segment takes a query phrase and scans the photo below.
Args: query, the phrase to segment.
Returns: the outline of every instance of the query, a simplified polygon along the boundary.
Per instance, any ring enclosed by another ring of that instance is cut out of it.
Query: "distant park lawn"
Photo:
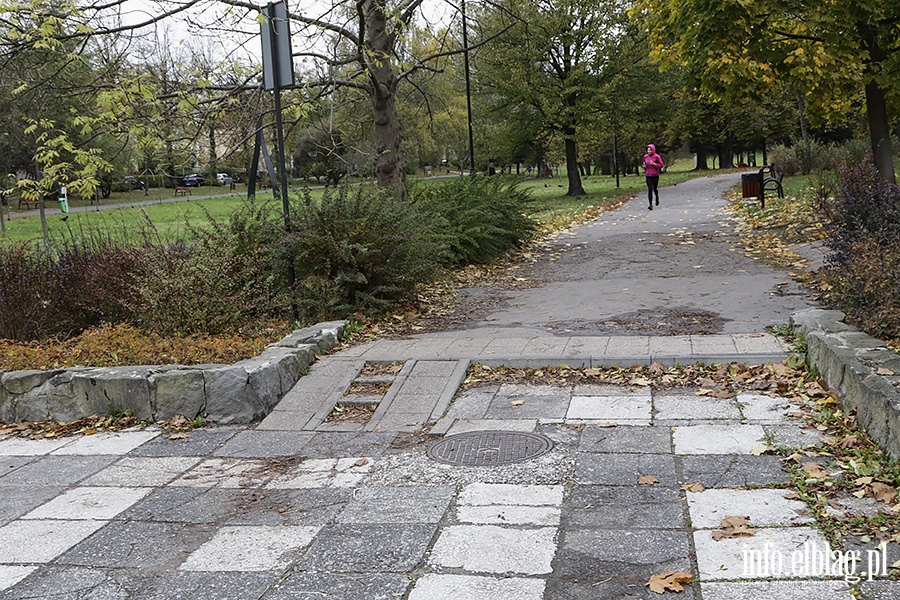
[[[107,232],[126,235],[137,240],[141,234],[150,231],[155,235],[168,239],[187,236],[187,224],[193,227],[203,227],[210,217],[217,220],[224,220],[246,200],[246,186],[241,185],[231,193],[224,187],[191,188],[191,195],[179,202],[162,202],[174,199],[174,189],[150,190],[148,197],[140,190],[113,194],[111,198],[84,212],[71,212],[64,221],[56,203],[48,204],[46,216],[51,239],[73,235],[78,236],[83,232]],[[620,188],[615,188],[615,178],[610,176],[589,176],[582,179],[587,195],[579,197],[564,196],[567,186],[565,174],[563,170],[559,176],[543,179],[524,179],[522,185],[531,191],[535,202],[526,210],[542,224],[566,222],[580,215],[589,207],[607,205],[619,198],[646,189],[643,176],[620,176]],[[43,236],[39,216],[13,217],[6,222],[6,239],[14,241],[37,240]],[[692,171],[687,160],[671,166],[661,178],[661,186],[670,185],[698,177],[721,173],[725,171]],[[270,191],[257,194],[257,202],[272,201],[272,195]],[[112,204],[147,202],[152,203],[122,208],[111,207]],[[442,179],[419,179],[420,184],[439,185]],[[321,195],[321,189],[312,189],[313,198]],[[75,200],[73,207],[88,204]]]

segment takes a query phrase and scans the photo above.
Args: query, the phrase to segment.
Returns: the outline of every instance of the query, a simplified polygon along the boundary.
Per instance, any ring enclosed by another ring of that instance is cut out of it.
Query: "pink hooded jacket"
[[[650,151],[642,157],[646,176],[659,176],[665,165],[661,156],[656,153],[656,148],[654,144],[647,144]]]

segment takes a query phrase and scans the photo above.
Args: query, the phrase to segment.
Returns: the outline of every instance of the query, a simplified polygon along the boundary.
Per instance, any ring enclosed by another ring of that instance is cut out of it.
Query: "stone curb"
[[[282,396],[291,389],[318,354],[328,351],[336,345],[345,325],[345,321],[332,321],[297,330],[265,349],[259,356],[229,365],[179,365],[60,369],[45,371],[0,371],[0,421],[9,422],[54,420],[71,421],[89,416],[128,411],[142,419],[165,420],[180,414],[190,419],[198,418],[223,424],[249,423],[268,414]]]
[[[807,361],[819,372],[829,388],[837,392],[846,410],[857,410],[857,419],[867,432],[892,459],[900,460],[900,374],[900,354],[888,348],[884,342],[870,336],[843,322],[845,316],[842,312],[834,310],[810,309],[794,313],[791,320],[795,327],[807,339]]]

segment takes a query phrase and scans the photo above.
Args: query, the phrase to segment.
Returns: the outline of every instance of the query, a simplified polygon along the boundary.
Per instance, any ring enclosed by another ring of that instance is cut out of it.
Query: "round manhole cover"
[[[487,466],[502,465],[523,462],[544,455],[552,449],[554,442],[545,436],[531,433],[504,431],[480,431],[450,436],[430,446],[427,451],[427,455],[434,460],[448,464],[466,466]]]

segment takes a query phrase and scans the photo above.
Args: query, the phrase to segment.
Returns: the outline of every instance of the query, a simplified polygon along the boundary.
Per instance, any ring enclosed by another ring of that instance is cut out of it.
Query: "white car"
[[[220,185],[224,185],[229,182],[226,181],[232,178],[227,174],[225,173],[217,173],[216,177]]]

